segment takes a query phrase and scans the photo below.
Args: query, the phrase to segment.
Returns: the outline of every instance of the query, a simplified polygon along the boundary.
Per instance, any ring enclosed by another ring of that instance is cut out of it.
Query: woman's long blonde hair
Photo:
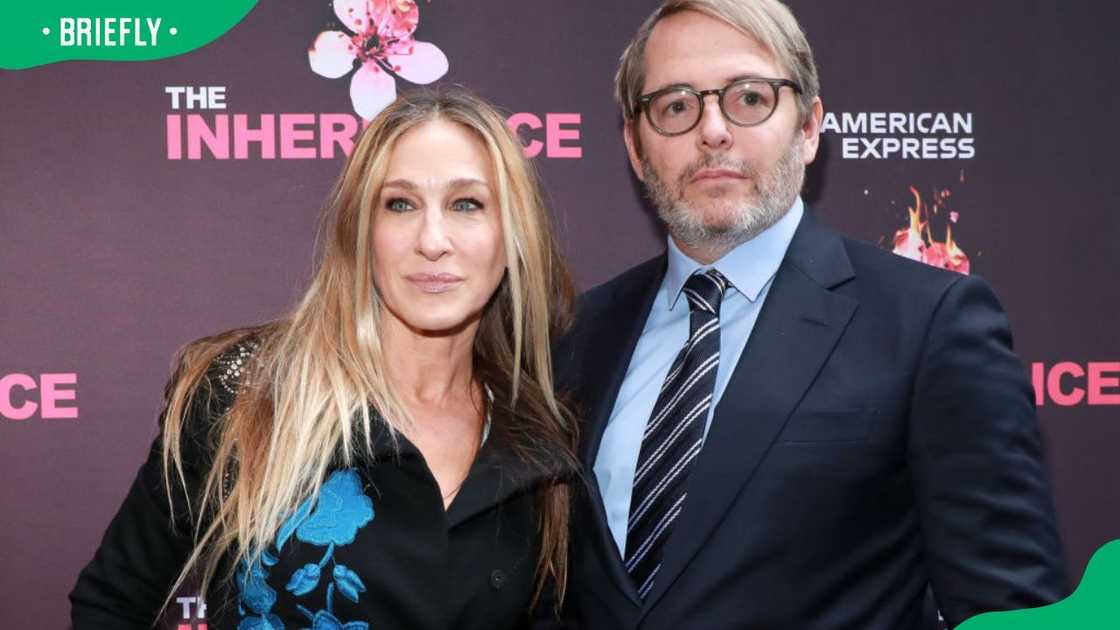
[[[382,305],[372,279],[371,223],[393,145],[404,132],[428,120],[443,119],[473,130],[487,146],[496,180],[508,270],[482,317],[474,344],[474,376],[493,390],[495,406],[509,412],[494,419],[514,423],[512,448],[530,462],[542,453],[558,454],[574,467],[575,425],[554,392],[549,340],[568,323],[573,289],[553,235],[534,171],[502,116],[482,101],[458,89],[418,92],[399,98],[372,121],[359,138],[329,199],[319,264],[306,294],[288,317],[261,327],[234,331],[192,343],[181,352],[178,371],[169,386],[163,441],[163,473],[169,501],[181,491],[187,496],[195,545],[167,600],[192,575],[205,591],[225,559],[230,571],[240,562],[257,562],[283,522],[305,498],[316,496],[329,466],[340,461],[348,466],[359,453],[369,450],[376,426],[384,425],[394,437],[411,426],[409,414],[389,384],[381,338]],[[203,431],[207,455],[200,488],[188,488],[183,455],[199,427],[187,427],[187,419],[215,406],[199,392],[216,392],[211,367],[217,357],[249,336],[257,349],[244,367],[233,403]],[[567,572],[569,488],[556,478],[538,491],[539,525],[542,543],[537,565],[537,596],[546,580],[554,580],[562,599]]]

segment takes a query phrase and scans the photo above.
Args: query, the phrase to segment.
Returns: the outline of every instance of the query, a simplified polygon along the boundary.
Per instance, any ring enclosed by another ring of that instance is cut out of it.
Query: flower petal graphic
[[[319,34],[308,51],[309,62],[312,70],[321,76],[332,79],[340,78],[352,70],[357,53],[357,48],[352,42],[350,37],[341,31],[324,31]]]
[[[410,39],[412,34],[416,30],[419,19],[418,7],[415,0],[371,0],[370,7],[370,13],[377,25],[378,33],[383,39]]]
[[[416,41],[409,55],[389,55],[388,59],[394,70],[398,75],[407,80],[419,84],[428,84],[442,77],[449,70],[449,63],[445,54],[434,44]]]
[[[369,0],[334,0],[333,5],[335,13],[338,18],[346,27],[359,34],[364,33],[370,29],[372,21],[369,11]]]
[[[364,119],[369,120],[373,118],[396,98],[396,88],[394,79],[374,62],[370,61],[362,65],[353,76],[350,85],[350,95],[355,112]]]

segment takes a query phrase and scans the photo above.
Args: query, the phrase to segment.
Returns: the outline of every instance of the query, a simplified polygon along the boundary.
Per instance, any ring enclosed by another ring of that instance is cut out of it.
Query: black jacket
[[[350,468],[338,466],[328,473],[317,505],[304,504],[282,527],[257,567],[237,567],[235,580],[213,587],[206,600],[209,629],[314,628],[487,629],[521,627],[526,621],[534,585],[539,544],[536,490],[571,472],[560,458],[539,453],[543,460],[531,466],[512,454],[509,416],[495,406],[491,431],[457,496],[446,513],[438,486],[418,450],[402,436],[397,451],[384,432],[377,435],[372,459],[364,456]],[[193,545],[182,494],[176,495],[178,521],[173,529],[163,482],[158,439],[97,551],[71,593],[73,630],[149,628]],[[189,488],[195,492],[205,473],[208,453],[205,428],[231,402],[230,392],[220,392],[188,422],[185,450]],[[168,613],[179,614],[180,607],[172,600]],[[229,353],[217,363],[229,363]]]
[[[1030,386],[1011,345],[1008,322],[988,285],[979,279],[935,269],[840,236],[806,214],[777,273],[749,341],[716,408],[709,433],[687,482],[687,498],[672,531],[653,590],[642,602],[611,538],[594,480],[575,520],[568,614],[574,627],[613,629],[915,630],[936,627],[937,616],[924,600],[931,587],[935,603],[951,626],[978,612],[1043,605],[1066,596],[1061,549]],[[662,255],[583,295],[577,322],[557,352],[559,385],[572,391],[586,417],[580,457],[591,471],[606,422],[667,265]]]

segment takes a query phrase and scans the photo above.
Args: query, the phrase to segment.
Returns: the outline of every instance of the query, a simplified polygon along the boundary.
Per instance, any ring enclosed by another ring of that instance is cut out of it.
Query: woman
[[[360,136],[331,198],[332,229],[312,284],[292,315],[272,324],[201,340],[187,347],[168,391],[163,431],[100,547],[71,594],[74,628],[148,628],[183,585],[203,585],[211,629],[511,628],[522,623],[546,584],[562,597],[566,568],[569,478],[575,469],[573,425],[553,392],[549,340],[569,313],[571,289],[530,167],[502,117],[480,100],[459,92],[424,92],[400,99],[379,115]]]

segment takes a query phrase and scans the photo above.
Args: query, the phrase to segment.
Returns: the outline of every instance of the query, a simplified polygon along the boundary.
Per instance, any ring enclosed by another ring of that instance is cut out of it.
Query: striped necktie
[[[720,351],[719,308],[729,281],[714,268],[691,276],[682,289],[690,304],[690,335],[670,368],[653,409],[642,439],[632,491],[626,542],[626,566],[644,600],[651,589],[661,564],[663,549],[686,497],[686,483],[692,464],[701,450],[707,413],[712,404]]]

